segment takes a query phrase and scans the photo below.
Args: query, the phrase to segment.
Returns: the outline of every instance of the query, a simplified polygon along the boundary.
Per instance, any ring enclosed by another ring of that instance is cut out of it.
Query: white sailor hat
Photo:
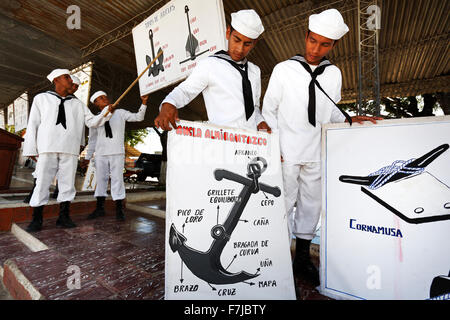
[[[71,76],[73,83],[77,85],[81,85],[81,81],[80,80],[77,76],[71,75]]]
[[[107,96],[107,94],[103,91],[98,91],[96,92],[91,96],[90,101],[92,103],[94,103],[95,99],[99,97],[100,96],[104,95]]]
[[[51,72],[51,73],[47,75],[47,79],[52,83],[55,78],[65,74],[70,74],[70,71],[67,69],[56,69]]]
[[[309,30],[320,35],[330,39],[337,40],[346,34],[349,30],[348,26],[344,22],[343,18],[339,11],[335,9],[328,9],[318,14],[314,14],[309,17]]]
[[[258,14],[252,8],[247,10],[241,10],[237,12],[231,14],[231,26],[237,31],[243,35],[251,39],[256,39],[264,32],[264,28],[261,20]]]

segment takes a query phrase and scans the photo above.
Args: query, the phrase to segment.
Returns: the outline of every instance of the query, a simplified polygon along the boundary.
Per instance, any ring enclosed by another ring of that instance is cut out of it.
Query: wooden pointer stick
[[[150,66],[154,64],[155,62],[163,52],[162,49],[156,56],[141,73],[131,84],[116,101],[112,106],[113,109],[117,106],[120,101],[131,89],[139,80],[142,76],[150,67]],[[108,110],[104,116],[105,117],[110,113]]]

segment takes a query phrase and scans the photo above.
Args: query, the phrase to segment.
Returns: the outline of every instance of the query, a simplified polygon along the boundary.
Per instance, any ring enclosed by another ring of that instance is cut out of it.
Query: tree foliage
[[[443,94],[438,93],[434,94],[425,94],[420,96],[398,97],[385,97],[381,98],[381,115],[386,118],[404,118],[415,117],[434,116],[439,109],[441,108],[445,114],[449,114],[449,109],[447,105],[448,98],[448,94]],[[356,114],[357,108],[357,103],[340,104],[340,106],[345,110]],[[363,112],[368,115],[375,115],[375,102],[370,101]]]
[[[126,130],[125,133],[124,137],[125,143],[126,143],[133,147],[140,143],[143,143],[145,138],[149,133],[147,129],[145,127],[144,129],[130,130]]]

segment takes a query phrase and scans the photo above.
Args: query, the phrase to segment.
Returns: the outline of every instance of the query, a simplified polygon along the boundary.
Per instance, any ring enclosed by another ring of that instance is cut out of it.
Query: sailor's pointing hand
[[[146,96],[141,96],[141,100],[143,105],[147,105],[148,97],[148,95],[144,95]]]
[[[174,106],[168,103],[163,103],[159,115],[155,118],[154,122],[155,126],[164,130],[169,131],[172,129],[170,125],[174,128],[177,128],[176,121],[179,121],[177,108]]]
[[[383,120],[383,118],[382,117],[378,117],[374,116],[375,117],[368,116],[364,116],[360,115],[362,116],[355,116],[351,117],[352,121],[352,122],[356,122],[362,124],[363,124],[364,121],[370,121],[375,124],[377,123],[377,120]]]

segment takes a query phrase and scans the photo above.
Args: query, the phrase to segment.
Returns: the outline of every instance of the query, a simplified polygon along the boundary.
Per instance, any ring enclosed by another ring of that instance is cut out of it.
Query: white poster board
[[[168,157],[166,197],[167,201],[166,212],[165,299],[295,299],[295,293],[282,180],[278,135],[246,130],[223,128],[198,122],[181,121],[179,129],[171,131],[168,136]]]
[[[225,49],[226,43],[225,33],[226,29],[222,0],[173,0],[165,5],[132,30],[138,76],[158,54],[162,49],[163,53],[155,63],[139,80],[140,96],[150,93],[179,81],[187,77],[200,59],[204,58],[219,50]]]
[[[450,293],[450,149],[450,116],[380,121],[376,124],[355,125],[328,125],[323,130],[322,158],[323,170],[323,205],[321,247],[321,292],[331,297],[349,299],[450,299]]]
[[[74,94],[77,98],[83,102],[84,104],[89,105],[89,95],[91,86],[92,68],[92,62],[89,62],[75,69],[71,70],[71,74],[79,78],[79,79],[81,83],[78,88],[78,89]]]
[[[81,191],[95,191],[96,185],[96,177],[95,162],[95,158],[92,158],[89,163],[88,168],[86,172]]]
[[[9,126],[13,126],[14,124],[14,105],[12,102],[7,108],[7,125]]]
[[[17,132],[25,128],[26,128],[28,120],[28,93],[24,93],[14,101],[14,113],[15,115],[14,120],[15,132]]]
[[[0,110],[0,128],[4,129],[6,128],[5,125],[5,114],[4,110]]]

